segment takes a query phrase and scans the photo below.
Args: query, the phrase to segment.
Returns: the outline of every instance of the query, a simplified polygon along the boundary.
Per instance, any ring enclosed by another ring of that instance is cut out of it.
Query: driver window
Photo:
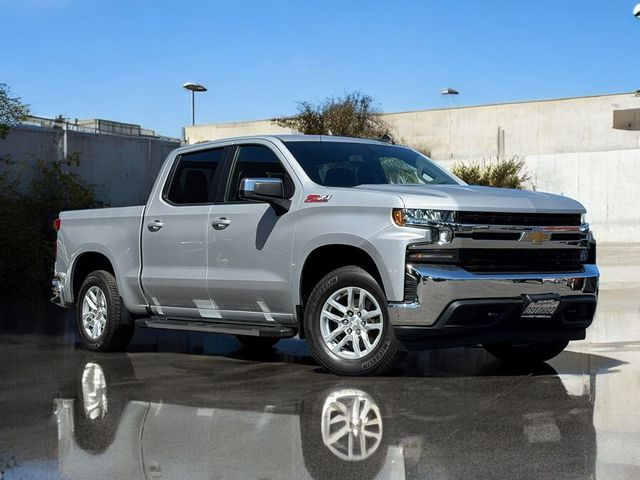
[[[247,200],[241,199],[238,194],[241,181],[245,178],[278,178],[283,181],[284,187],[285,197],[290,198],[293,193],[293,184],[290,179],[278,157],[268,147],[257,145],[245,145],[239,147],[235,162],[231,176],[230,190],[228,196],[228,202],[243,201]]]

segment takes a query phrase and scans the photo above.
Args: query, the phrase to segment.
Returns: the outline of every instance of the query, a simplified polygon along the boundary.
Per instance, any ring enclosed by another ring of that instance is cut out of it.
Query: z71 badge
[[[309,194],[304,201],[304,203],[325,203],[329,201],[332,197],[332,195],[325,195]]]

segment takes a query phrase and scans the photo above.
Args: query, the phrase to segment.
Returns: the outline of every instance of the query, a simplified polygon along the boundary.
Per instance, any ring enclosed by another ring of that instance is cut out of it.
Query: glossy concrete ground
[[[260,355],[242,349],[231,336],[138,330],[127,354],[91,354],[78,348],[72,318],[56,308],[3,310],[0,324],[0,478],[140,479],[475,478],[631,478],[640,477],[640,247],[609,246],[601,253],[604,279],[598,315],[586,341],[572,343],[569,349],[551,362],[529,370],[509,370],[479,348],[458,348],[411,354],[395,375],[383,378],[344,379],[322,372],[313,362],[303,341],[284,340],[273,350]]]

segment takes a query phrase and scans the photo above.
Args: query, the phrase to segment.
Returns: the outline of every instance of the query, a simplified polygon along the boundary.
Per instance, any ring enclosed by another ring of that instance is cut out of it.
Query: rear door
[[[183,317],[200,317],[202,311],[209,311],[211,306],[207,288],[207,251],[206,244],[209,231],[209,212],[218,192],[219,181],[227,150],[223,147],[184,153],[177,158],[162,190],[153,194],[157,196],[152,199],[146,210],[142,231],[142,248],[143,256],[142,285],[150,300],[152,309],[156,314]]]

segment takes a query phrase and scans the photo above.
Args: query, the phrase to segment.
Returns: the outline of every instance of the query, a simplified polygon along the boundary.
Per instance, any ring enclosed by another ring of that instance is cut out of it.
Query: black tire
[[[314,357],[321,366],[337,374],[352,376],[367,375],[378,375],[389,371],[403,359],[405,355],[400,343],[396,338],[390,322],[386,298],[380,287],[371,275],[361,268],[354,266],[346,266],[333,271],[320,280],[312,291],[305,308],[304,319],[304,329],[309,347]],[[357,359],[342,358],[331,352],[323,339],[320,325],[322,308],[331,295],[344,287],[357,287],[363,289],[375,298],[382,313],[382,328],[381,337],[376,346],[366,355]]]
[[[272,348],[281,338],[275,337],[265,337],[242,335],[236,335],[236,339],[245,347],[252,350],[267,350]]]
[[[91,273],[86,277],[80,289],[76,304],[76,318],[81,340],[86,349],[99,352],[118,351],[125,350],[134,333],[135,324],[133,319],[122,304],[115,278],[111,273],[103,270],[99,270]],[[82,319],[83,302],[88,290],[95,286],[102,291],[106,300],[106,323],[100,335],[96,338],[91,338],[85,330]]]
[[[567,346],[570,341],[543,342],[535,342],[520,344],[499,343],[487,344],[482,346],[495,357],[506,363],[519,364],[532,364],[544,362],[553,358],[562,352]]]
[[[96,455],[104,453],[113,442],[120,426],[122,414],[130,398],[135,398],[136,380],[132,364],[126,354],[114,355],[106,358],[88,353],[94,357],[89,356],[86,361],[80,363],[78,367],[74,413],[74,437],[77,445],[88,453]]]

